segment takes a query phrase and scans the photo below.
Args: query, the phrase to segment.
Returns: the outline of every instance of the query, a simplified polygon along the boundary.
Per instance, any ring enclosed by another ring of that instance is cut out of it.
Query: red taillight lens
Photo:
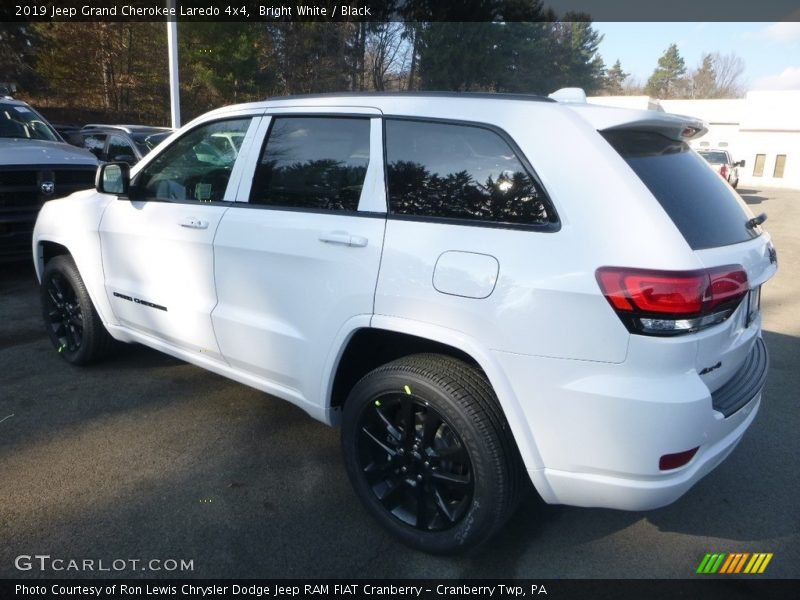
[[[597,277],[603,292],[616,309],[636,312],[678,314],[695,314],[701,311],[709,283],[707,275],[701,272],[676,273],[672,274],[654,271],[643,271],[628,269],[602,268],[597,271]]]
[[[663,455],[659,461],[659,468],[661,471],[675,469],[683,466],[690,462],[700,447],[697,447],[686,451],[678,453]]]
[[[741,266],[726,266],[711,269],[678,272],[647,270],[613,267],[603,267],[597,270],[596,277],[602,291],[623,322],[634,332],[668,335],[693,331],[719,322],[731,314],[748,289],[747,274]]]
[[[731,266],[727,267],[716,268],[709,271],[711,286],[711,297],[708,309],[709,310],[721,305],[740,300],[745,296],[748,290],[748,281],[746,272],[740,266]]]
[[[727,179],[728,175],[728,169],[727,165],[722,165],[720,169],[720,174],[722,177]]]

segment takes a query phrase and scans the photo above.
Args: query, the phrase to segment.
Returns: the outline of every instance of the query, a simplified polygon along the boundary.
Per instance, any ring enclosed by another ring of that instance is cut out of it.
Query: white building
[[[708,123],[709,131],[706,135],[691,143],[694,148],[723,148],[729,150],[736,161],[745,159],[745,166],[739,168],[740,187],[762,186],[800,189],[800,90],[785,91],[749,91],[744,99],[658,100],[643,96],[632,96],[592,97],[587,100],[591,103],[631,108],[645,108],[696,117]]]

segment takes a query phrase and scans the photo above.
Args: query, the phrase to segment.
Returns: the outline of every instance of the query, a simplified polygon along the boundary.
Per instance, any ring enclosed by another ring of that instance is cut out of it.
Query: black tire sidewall
[[[83,324],[83,329],[81,343],[77,351],[71,352],[66,349],[58,354],[67,362],[78,365],[90,362],[94,357],[94,347],[99,343],[98,336],[104,334],[103,326],[97,315],[82,279],[72,258],[65,255],[55,257],[48,262],[43,272],[40,291],[42,315],[50,340],[56,350],[60,347],[60,342],[50,326],[47,308],[48,300],[47,286],[51,278],[56,274],[60,274],[63,279],[71,286],[80,305]]]
[[[487,437],[446,391],[425,377],[413,372],[374,373],[363,379],[354,387],[345,405],[342,429],[342,443],[345,465],[352,484],[364,505],[383,526],[409,546],[434,554],[449,554],[461,552],[482,543],[494,532],[500,500],[498,491],[503,484],[497,468],[490,456],[499,450],[488,447]],[[407,384],[416,396],[423,398],[440,414],[457,433],[465,447],[471,461],[474,484],[473,498],[468,511],[453,528],[444,531],[424,532],[402,522],[392,515],[383,507],[362,475],[358,454],[358,431],[363,411],[369,408],[374,397],[387,393],[401,393]]]

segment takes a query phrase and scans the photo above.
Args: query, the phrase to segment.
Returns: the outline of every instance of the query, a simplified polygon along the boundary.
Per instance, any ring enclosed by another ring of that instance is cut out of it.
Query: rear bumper
[[[715,443],[701,448],[689,464],[673,474],[649,478],[639,478],[561,471],[552,469],[530,470],[529,475],[545,501],[549,503],[588,507],[600,507],[636,511],[655,509],[676,501],[696,483],[720,464],[735,448],[754,419],[759,409],[761,392],[740,410],[741,423],[727,435]]]
[[[625,364],[565,360],[500,353],[495,353],[513,388],[537,455],[524,456],[529,475],[541,496],[547,503],[635,510],[653,509],[675,501],[730,454],[754,419],[759,407],[768,365],[767,353],[756,326],[744,333],[751,337],[749,353],[730,381],[712,393],[696,370],[694,349],[679,339],[631,336],[631,348]],[[658,461],[665,455],[684,452],[696,448],[697,452],[685,466],[662,472]]]

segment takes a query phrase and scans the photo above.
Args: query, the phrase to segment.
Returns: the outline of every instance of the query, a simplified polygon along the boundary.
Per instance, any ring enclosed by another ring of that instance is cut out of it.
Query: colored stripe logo
[[[701,574],[737,574],[741,573],[750,574],[759,574],[764,573],[773,556],[773,553],[707,553],[702,560],[697,568],[696,573]]]

